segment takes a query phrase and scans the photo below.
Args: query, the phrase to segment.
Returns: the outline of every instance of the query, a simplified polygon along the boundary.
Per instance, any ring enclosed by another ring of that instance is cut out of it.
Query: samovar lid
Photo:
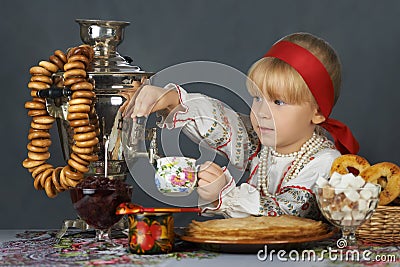
[[[139,67],[140,66],[133,65],[133,61],[130,57],[124,56],[126,57],[121,56],[117,51],[117,46],[123,41],[124,35],[124,28],[130,24],[129,22],[108,20],[82,19],[76,19],[80,26],[80,36],[83,43],[93,46],[94,52],[94,59],[89,69],[88,74],[92,76],[105,75],[111,75],[115,76],[122,75],[126,76],[130,74],[144,76],[150,76],[154,73],[146,72]]]

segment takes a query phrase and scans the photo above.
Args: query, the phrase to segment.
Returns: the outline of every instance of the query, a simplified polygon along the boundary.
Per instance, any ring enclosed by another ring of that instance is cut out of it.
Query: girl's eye
[[[274,100],[274,104],[279,105],[280,106],[285,104],[285,102],[281,100]]]
[[[262,100],[262,98],[258,96],[254,96],[253,98],[255,102],[261,102]]]

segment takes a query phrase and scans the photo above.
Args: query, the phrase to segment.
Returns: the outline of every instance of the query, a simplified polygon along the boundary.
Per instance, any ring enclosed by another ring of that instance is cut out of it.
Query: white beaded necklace
[[[267,196],[275,196],[268,193],[269,178],[269,174],[271,167],[273,164],[273,156],[278,157],[295,157],[290,168],[284,176],[283,181],[285,183],[292,179],[296,177],[302,169],[310,160],[311,156],[326,147],[332,147],[331,142],[326,142],[327,138],[323,136],[313,133],[312,137],[304,143],[299,151],[288,154],[281,154],[277,152],[270,147],[263,147],[260,153],[259,173],[258,180],[257,188],[261,193],[261,191]]]

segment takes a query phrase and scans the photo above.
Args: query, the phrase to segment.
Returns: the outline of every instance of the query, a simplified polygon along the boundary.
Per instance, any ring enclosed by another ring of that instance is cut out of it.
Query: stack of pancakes
[[[257,217],[252,216],[243,218],[216,219],[202,222],[192,221],[189,225],[186,234],[188,236],[201,239],[224,240],[274,240],[295,239],[322,235],[327,233],[328,229],[327,225],[319,221],[287,215],[284,215],[276,217],[269,217],[265,216]]]

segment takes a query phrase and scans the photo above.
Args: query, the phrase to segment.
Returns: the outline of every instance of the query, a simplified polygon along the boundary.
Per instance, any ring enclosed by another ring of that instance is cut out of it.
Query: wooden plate
[[[267,245],[269,249],[283,249],[285,250],[297,248],[305,249],[313,246],[313,243],[319,241],[330,238],[337,232],[337,228],[330,227],[327,233],[323,234],[300,238],[288,238],[272,240],[273,239],[259,239],[237,240],[218,240],[197,238],[185,235],[186,228],[176,228],[175,231],[177,237],[184,241],[197,244],[202,248],[208,250],[223,252],[238,253],[253,253],[265,248],[265,245]]]

